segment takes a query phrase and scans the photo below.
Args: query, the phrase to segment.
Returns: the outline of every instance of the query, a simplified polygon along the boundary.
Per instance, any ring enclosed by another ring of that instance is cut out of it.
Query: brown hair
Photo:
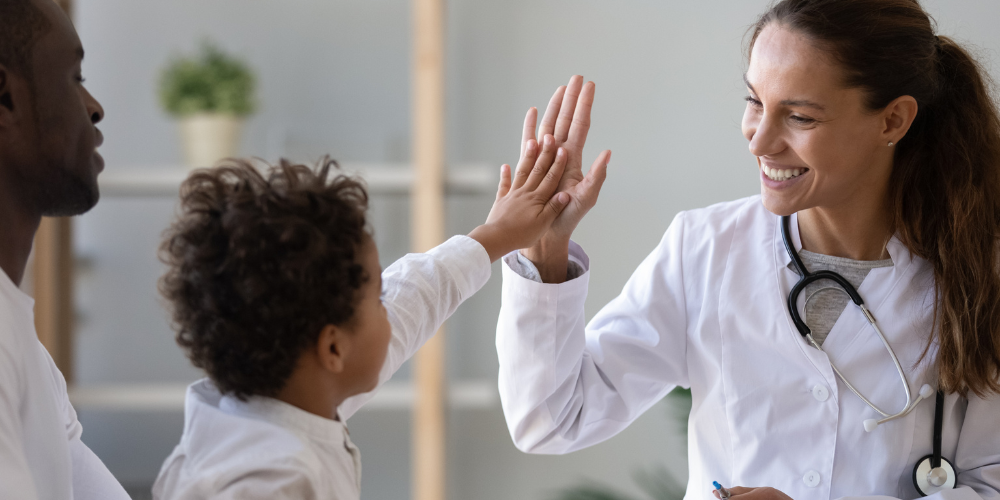
[[[967,51],[949,38],[936,36],[934,22],[916,0],[783,0],[762,15],[752,29],[751,48],[764,27],[776,22],[810,38],[819,48],[828,52],[845,70],[845,86],[866,90],[869,110],[881,110],[898,97],[908,95],[917,100],[919,112],[906,136],[897,143],[887,202],[896,234],[912,253],[928,261],[933,269],[936,291],[934,329],[924,354],[935,344],[940,388],[966,396],[970,391],[981,397],[1000,392],[1000,283],[998,245],[1000,233],[1000,122],[987,75]]]
[[[160,290],[172,307],[177,340],[195,366],[204,369],[220,391],[244,399],[250,395],[274,396],[284,385],[305,349],[315,342],[323,326],[344,324],[352,318],[360,287],[368,279],[357,255],[367,234],[365,215],[368,198],[362,183],[344,175],[331,176],[336,163],[324,157],[317,170],[283,161],[263,175],[247,160],[227,159],[214,168],[195,171],[181,186],[180,214],[165,234],[159,255],[168,268],[160,283]]]

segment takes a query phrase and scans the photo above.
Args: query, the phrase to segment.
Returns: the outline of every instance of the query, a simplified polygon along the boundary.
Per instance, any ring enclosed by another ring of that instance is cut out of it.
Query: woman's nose
[[[760,119],[753,127],[747,130],[747,137],[749,140],[749,149],[751,154],[757,157],[773,155],[781,152],[784,148],[779,127],[774,124],[765,116]]]

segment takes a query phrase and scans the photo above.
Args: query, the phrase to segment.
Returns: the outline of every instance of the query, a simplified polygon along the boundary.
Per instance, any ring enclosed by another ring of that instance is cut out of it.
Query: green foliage
[[[642,500],[682,500],[685,493],[685,486],[676,480],[663,466],[654,469],[637,471],[633,476],[640,489],[644,492],[645,496]],[[593,482],[569,488],[558,492],[551,500],[638,500],[608,486]],[[690,390],[678,387],[668,394],[665,400],[669,402],[668,406],[672,417],[676,420],[682,435],[687,436],[687,421],[692,405],[692,398]]]
[[[685,487],[678,482],[663,466],[652,470],[643,470],[633,474],[637,484],[644,494],[643,500],[682,500],[685,493]],[[574,487],[559,492],[550,500],[639,500],[605,485],[591,483]]]
[[[205,42],[197,56],[177,58],[170,62],[161,76],[160,89],[161,104],[168,113],[175,116],[186,116],[197,113],[217,113],[244,116],[252,113],[254,109],[255,78],[250,68],[243,62],[224,53],[214,45]]]
[[[692,397],[690,389],[686,389],[681,387],[677,387],[667,395],[666,399],[672,402],[670,406],[674,418],[676,418],[682,435],[687,438],[687,423],[692,406]]]

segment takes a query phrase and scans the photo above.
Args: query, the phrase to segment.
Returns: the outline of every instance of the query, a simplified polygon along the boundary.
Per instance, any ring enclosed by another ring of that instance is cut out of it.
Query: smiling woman
[[[1000,490],[1000,438],[995,427],[1000,409],[1000,252],[1000,121],[981,68],[958,44],[935,34],[933,22],[916,0],[783,0],[762,15],[752,29],[746,80],[748,94],[742,129],[760,169],[761,195],[679,214],[620,295],[585,325],[583,305],[587,295],[589,259],[581,248],[553,230],[535,247],[505,258],[503,306],[497,328],[501,396],[512,437],[522,451],[566,454],[616,435],[676,386],[691,387],[689,498],[704,498],[714,480],[732,486],[731,494],[745,499],[830,498],[995,498]],[[565,212],[553,225],[573,228],[583,215]],[[541,123],[551,122],[560,113],[561,88]],[[841,287],[859,307],[847,307]]]
[[[938,345],[938,374],[943,388],[963,395],[972,390],[978,397],[1000,392],[1000,276],[996,271],[1000,225],[1000,120],[980,65],[950,38],[936,36],[930,19],[913,0],[856,0],[848,2],[819,2],[824,8],[809,5],[816,2],[783,2],[761,18],[754,30],[747,83],[751,93],[743,125],[752,152],[765,167],[785,162],[803,170],[802,179],[775,181],[764,175],[762,193],[766,208],[781,215],[799,212],[804,247],[822,253],[851,253],[851,241],[828,227],[835,219],[873,236],[874,247],[856,246],[860,260],[879,259],[883,244],[878,234],[897,234],[909,251],[931,263],[937,291],[934,343]],[[750,82],[758,79],[769,95],[759,101]]]

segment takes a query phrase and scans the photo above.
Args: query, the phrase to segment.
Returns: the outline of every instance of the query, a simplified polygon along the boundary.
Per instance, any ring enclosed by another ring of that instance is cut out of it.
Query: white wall
[[[763,0],[687,1],[516,0],[500,1],[452,0],[449,4],[448,152],[450,162],[516,162],[520,122],[528,106],[544,107],[551,92],[576,72],[599,83],[593,126],[585,156],[591,160],[601,148],[615,150],[600,203],[576,234],[594,260],[589,315],[615,296],[629,274],[656,242],[677,211],[757,193],[757,170],[740,133],[744,33],[767,3]],[[403,161],[409,156],[409,1],[399,0],[78,0],[78,25],[87,53],[84,69],[89,87],[106,108],[104,153],[110,171],[178,163],[179,151],[173,123],[160,111],[154,94],[159,71],[172,54],[190,50],[206,35],[248,60],[260,73],[261,109],[248,125],[242,152],[274,159],[281,154],[302,160],[328,153],[347,161]],[[173,213],[170,201],[106,200],[79,222],[78,248],[91,264],[79,282],[83,318],[78,346],[78,380],[84,383],[124,381],[188,381],[198,376],[175,347],[154,289],[160,269],[154,254],[159,234]],[[667,410],[657,406],[626,432],[603,445],[566,457],[526,456],[513,449],[499,410],[453,413],[449,429],[452,499],[544,498],[556,488],[587,477],[612,482],[631,492],[630,472],[645,465],[666,464],[684,476],[682,451]],[[125,482],[148,481],[180,433],[180,415],[80,413],[86,427],[84,438]],[[406,498],[409,481],[407,414],[368,412],[349,423],[365,457],[364,498]],[[492,282],[458,312],[451,324],[449,372],[453,378],[495,377],[497,364],[492,340],[499,299],[499,269]],[[1000,41],[994,22],[1000,15],[1000,4],[979,0],[937,0],[924,2],[941,23],[941,30],[983,47],[982,58],[993,70]],[[406,251],[405,199],[377,198],[373,216],[386,263]],[[449,230],[465,233],[486,217],[490,199],[454,199],[449,205]]]

